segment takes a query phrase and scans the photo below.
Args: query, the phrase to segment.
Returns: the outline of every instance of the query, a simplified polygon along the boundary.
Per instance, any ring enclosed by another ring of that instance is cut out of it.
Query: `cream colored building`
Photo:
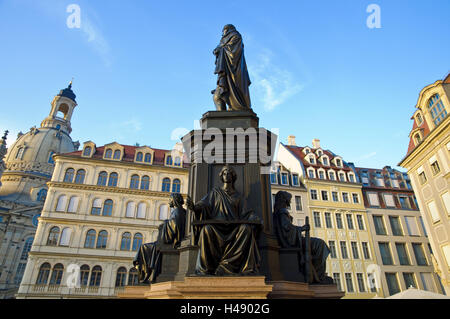
[[[368,267],[376,262],[367,215],[363,202],[361,189],[362,185],[357,182],[356,176],[352,169],[344,162],[343,158],[320,146],[320,140],[315,139],[312,146],[300,147],[295,145],[295,137],[290,135],[288,145],[280,144],[277,160],[292,173],[298,174],[301,182],[305,185],[308,192],[308,206],[311,228],[311,235],[325,240],[331,251],[327,261],[327,274],[334,279],[340,289],[346,293],[345,298],[370,298],[375,296],[375,291],[371,291],[368,284],[369,280],[367,271]]]
[[[416,195],[419,206],[430,241],[431,246],[436,262],[437,271],[447,294],[450,294],[450,189],[449,185],[450,173],[450,116],[450,74],[443,80],[439,80],[427,86],[421,90],[416,106],[416,110],[413,115],[413,128],[410,134],[410,139],[407,154],[398,165],[406,168],[411,179],[411,183]]]
[[[70,136],[71,130],[71,121],[74,110],[77,105],[70,83],[67,88],[63,89],[53,98],[48,116],[42,121],[39,128],[33,127],[26,133],[19,133],[17,139],[9,148],[4,161],[4,171],[1,175],[0,198],[0,298],[13,298],[20,284],[26,265],[29,251],[33,242],[38,220],[48,188],[46,183],[50,180],[54,167],[53,155],[58,153],[71,152],[78,149],[79,143],[73,142]],[[5,150],[5,145],[1,141],[0,152],[0,174],[3,166],[3,157]]]
[[[132,260],[141,244],[154,241],[156,237],[158,225],[169,216],[168,200],[171,192],[187,193],[188,183],[188,172],[183,160],[183,153],[176,150],[169,151],[145,147],[130,146],[113,143],[99,147],[89,140],[80,151],[54,156],[56,164],[52,178],[49,184],[49,192],[42,211],[36,235],[17,298],[111,298],[126,285],[136,284],[137,275],[132,266]],[[72,278],[80,278],[79,284],[74,286]]]
[[[434,270],[427,233],[407,174],[387,166],[381,169],[365,168],[356,167],[354,168],[363,186],[363,195],[374,246],[377,267],[373,267],[373,280],[372,285],[377,288],[378,296],[386,298],[412,287],[436,293],[442,293],[442,287],[438,277]]]

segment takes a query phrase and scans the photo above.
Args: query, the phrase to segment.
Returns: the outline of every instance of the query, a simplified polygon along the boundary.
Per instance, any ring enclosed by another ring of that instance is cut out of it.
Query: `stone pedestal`
[[[310,285],[306,283],[299,282],[283,281],[273,281],[267,283],[272,285],[272,290],[267,297],[270,299],[338,299],[342,298],[345,294],[344,292],[340,292],[335,284],[331,285]]]

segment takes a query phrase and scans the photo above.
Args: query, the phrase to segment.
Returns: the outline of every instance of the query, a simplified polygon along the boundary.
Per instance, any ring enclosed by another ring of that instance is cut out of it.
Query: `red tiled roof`
[[[304,154],[303,149],[307,147],[304,147],[287,145],[281,144],[284,146],[289,150],[302,162],[305,167],[306,168],[310,167],[317,168],[321,168],[328,169],[332,168],[336,170],[351,171],[352,171],[352,169],[342,161],[343,163],[343,167],[338,167],[331,161],[336,157],[334,154],[327,150],[322,150],[324,154],[328,156],[330,162],[330,166],[323,165],[319,162],[316,161],[316,164],[311,164],[308,160],[304,159],[307,154]],[[314,154],[316,150],[318,150],[311,147],[308,147]]]
[[[430,130],[424,117],[422,117],[423,119],[422,124],[419,126],[418,127],[416,121],[413,116],[411,119],[413,120],[413,127],[411,131],[413,131],[418,128],[422,130],[423,139],[425,139],[428,135],[430,132]],[[411,153],[414,149],[416,147],[413,140],[414,136],[412,135],[411,135],[408,147],[407,154],[407,155]]]
[[[119,144],[124,148],[124,155],[121,161],[124,162],[134,162],[135,155],[136,149],[143,147],[141,146],[135,146]],[[164,166],[165,154],[171,152],[171,150],[167,150],[161,149],[151,148],[154,152],[153,165],[157,165]],[[99,146],[101,147],[96,147],[96,151],[91,158],[98,159],[103,159],[103,155],[105,150],[105,146]],[[76,151],[68,153],[64,153],[63,155],[78,156],[82,157],[81,156],[83,150],[78,150],[80,151]],[[183,159],[183,167],[185,168],[189,167],[189,163],[187,163],[186,154],[184,154]]]

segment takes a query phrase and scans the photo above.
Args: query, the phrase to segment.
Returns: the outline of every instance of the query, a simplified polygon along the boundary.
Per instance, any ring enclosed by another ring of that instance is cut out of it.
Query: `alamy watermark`
[[[371,29],[377,28],[377,29],[381,28],[381,9],[379,5],[375,4],[371,4],[366,8],[366,12],[371,14],[367,17],[366,23],[367,27]]]
[[[67,27],[71,29],[76,28],[81,28],[81,9],[79,5],[77,4],[71,4],[67,6],[66,11],[66,12],[71,14],[67,17],[66,23]]]

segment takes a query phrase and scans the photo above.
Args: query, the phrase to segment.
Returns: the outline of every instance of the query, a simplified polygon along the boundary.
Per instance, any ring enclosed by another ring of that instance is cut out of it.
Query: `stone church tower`
[[[72,82],[68,87],[60,91],[52,100],[50,113],[41,123],[39,128],[33,127],[25,134],[19,133],[17,139],[9,148],[3,160],[0,159],[0,164],[5,170],[0,169],[0,298],[12,298],[17,291],[26,265],[28,253],[31,247],[36,229],[39,216],[46,197],[48,188],[46,184],[51,178],[54,167],[53,154],[77,151],[80,142],[73,142],[70,136],[71,130],[71,119],[76,105],[76,96],[72,90]],[[1,149],[6,152],[6,146]],[[1,140],[6,140],[6,136]]]

